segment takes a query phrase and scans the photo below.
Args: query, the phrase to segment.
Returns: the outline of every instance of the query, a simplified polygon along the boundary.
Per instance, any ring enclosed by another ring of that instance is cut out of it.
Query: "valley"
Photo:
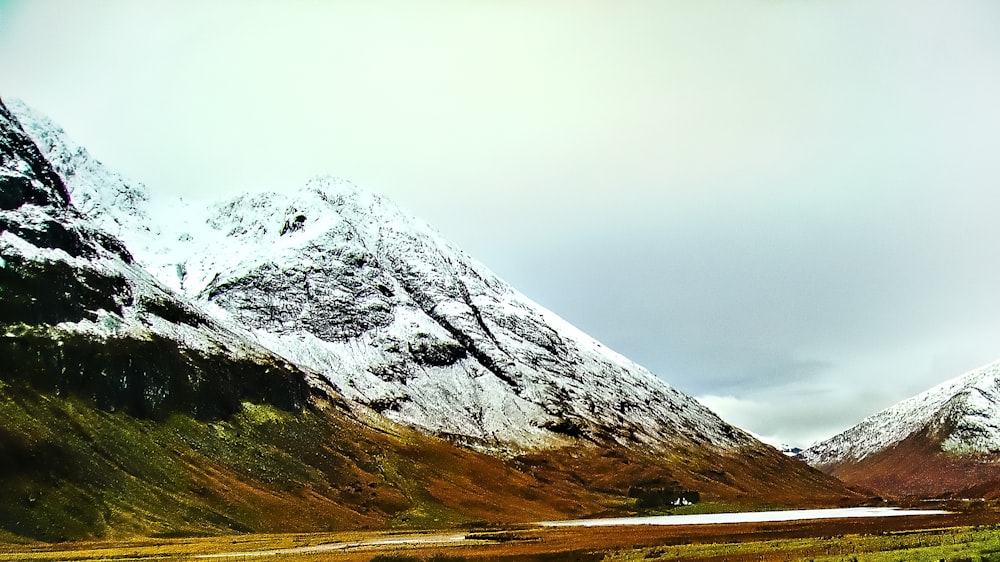
[[[183,539],[130,539],[115,541],[96,541],[51,545],[40,544],[10,545],[0,548],[0,560],[188,560],[286,560],[309,562],[323,560],[360,562],[479,561],[513,560],[531,561],[579,560],[592,561],[671,560],[731,561],[840,560],[907,560],[912,562],[946,560],[987,560],[1000,549],[1000,515],[992,509],[979,508],[945,514],[878,518],[665,526],[575,527],[543,527],[524,525],[444,531],[349,532],[300,534],[249,534]]]

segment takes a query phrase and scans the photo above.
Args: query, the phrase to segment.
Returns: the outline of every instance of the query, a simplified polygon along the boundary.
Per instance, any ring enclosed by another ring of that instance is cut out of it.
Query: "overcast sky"
[[[51,117],[106,164],[142,181],[155,193],[197,198],[299,188],[312,175],[330,173],[383,193],[431,223],[524,293],[710,406],[727,420],[764,436],[800,446],[830,436],[876,411],[1000,356],[1000,2],[955,0],[523,1],[358,2],[282,1],[0,1],[0,95],[20,98]]]

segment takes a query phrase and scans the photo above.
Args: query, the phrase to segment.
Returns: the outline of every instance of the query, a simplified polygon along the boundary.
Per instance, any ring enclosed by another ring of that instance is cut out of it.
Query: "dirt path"
[[[301,555],[353,549],[389,547],[422,546],[444,546],[450,543],[483,544],[484,541],[470,540],[465,533],[431,534],[408,535],[377,539],[345,542],[340,542],[298,547],[267,550],[205,554],[194,557],[200,559],[241,558]]]

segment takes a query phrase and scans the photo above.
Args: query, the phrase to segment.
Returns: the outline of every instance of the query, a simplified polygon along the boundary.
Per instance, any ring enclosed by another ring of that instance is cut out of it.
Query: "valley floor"
[[[182,539],[147,539],[57,544],[0,544],[0,561],[105,560],[135,561],[140,560],[258,560],[400,562],[481,560],[486,561],[542,561],[569,560],[623,562],[653,560],[756,561],[799,560],[919,561],[924,560],[1000,560],[1000,511],[987,509],[941,515],[676,526],[570,527],[526,527],[494,530],[478,530],[252,535]]]

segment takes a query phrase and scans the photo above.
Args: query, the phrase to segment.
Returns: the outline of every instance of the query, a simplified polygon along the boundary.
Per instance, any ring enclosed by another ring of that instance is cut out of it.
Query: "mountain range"
[[[0,507],[0,529],[15,536],[55,540],[85,536],[464,524],[476,521],[513,521],[617,513],[668,503],[679,494],[697,492],[703,499],[743,504],[813,505],[855,501],[858,496],[839,482],[760,442],[633,362],[613,352],[512,288],[429,227],[382,197],[340,180],[319,177],[292,194],[251,194],[212,204],[155,200],[145,188],[103,166],[52,122],[21,104],[0,105],[0,345],[9,360],[0,371],[0,487],[8,501]]]

